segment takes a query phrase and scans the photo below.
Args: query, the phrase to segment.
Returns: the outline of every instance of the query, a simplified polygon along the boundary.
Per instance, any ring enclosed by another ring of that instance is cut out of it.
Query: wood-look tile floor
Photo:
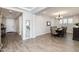
[[[4,47],[2,49],[3,52],[78,52],[79,50],[79,41],[76,41],[72,40],[72,34],[67,34],[67,36],[63,38],[61,37],[56,37],[49,35],[51,34],[47,34],[34,38],[35,39],[31,39],[25,40],[23,41],[20,36],[14,33],[8,33],[5,39],[2,39],[4,44]]]

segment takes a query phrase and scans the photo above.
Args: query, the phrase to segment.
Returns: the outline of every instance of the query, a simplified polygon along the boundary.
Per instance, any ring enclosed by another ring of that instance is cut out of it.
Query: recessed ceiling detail
[[[37,7],[17,7],[19,8],[27,11],[31,11],[35,9]]]
[[[16,7],[19,9],[30,12],[34,14],[37,14],[47,8],[48,7]]]

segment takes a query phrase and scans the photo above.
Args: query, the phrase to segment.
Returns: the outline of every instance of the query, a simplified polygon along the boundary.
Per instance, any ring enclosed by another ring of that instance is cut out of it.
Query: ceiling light
[[[56,18],[56,19],[60,20],[64,17],[59,14]]]

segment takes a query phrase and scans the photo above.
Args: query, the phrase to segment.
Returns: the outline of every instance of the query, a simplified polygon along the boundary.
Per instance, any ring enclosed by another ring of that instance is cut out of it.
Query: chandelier
[[[64,17],[59,14],[56,18],[58,20],[60,20]]]

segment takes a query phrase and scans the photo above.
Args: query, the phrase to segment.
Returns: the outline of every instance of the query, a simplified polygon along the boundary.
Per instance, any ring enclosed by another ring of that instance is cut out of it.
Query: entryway
[[[1,26],[1,42],[3,46],[4,49],[7,45],[9,43],[13,42],[13,39],[14,41],[16,37],[16,41],[20,39],[21,39],[22,35],[22,13],[17,11],[7,9],[3,8],[0,7],[0,10],[1,14],[0,12],[1,18],[1,24],[0,22]],[[11,40],[11,41],[10,42],[10,40]]]

